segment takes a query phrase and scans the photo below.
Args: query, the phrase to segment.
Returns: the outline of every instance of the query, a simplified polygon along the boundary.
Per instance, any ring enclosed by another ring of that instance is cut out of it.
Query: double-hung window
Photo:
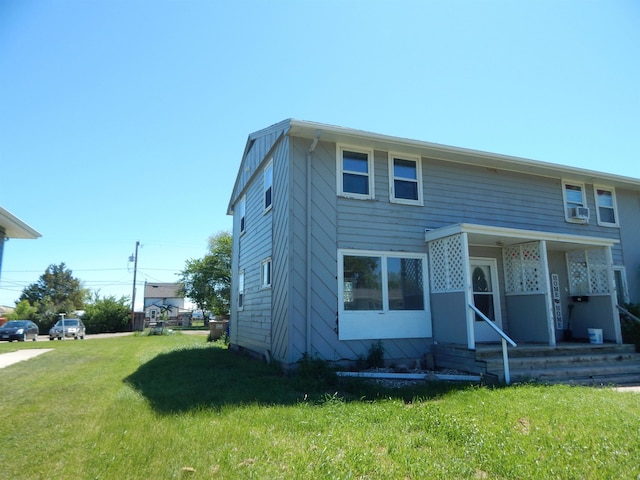
[[[246,228],[246,196],[243,196],[240,201],[239,205],[240,227],[240,232],[241,234],[245,232]]]
[[[238,310],[242,310],[244,306],[244,298],[245,278],[245,274],[244,270],[241,270],[238,275]]]
[[[337,190],[339,195],[362,199],[370,199],[375,198],[374,191],[373,150],[337,145],[337,170],[338,174],[337,183]]]
[[[426,255],[420,254],[367,251],[339,250],[339,336],[340,340],[398,338],[422,338],[431,336],[431,325],[428,310],[428,298],[426,292]]]
[[[272,205],[273,179],[273,163],[272,161],[265,167],[264,174],[264,211],[266,212],[271,209]]]
[[[420,157],[401,154],[389,153],[390,198],[390,202],[418,205],[423,205],[422,196],[421,165]]]
[[[272,263],[270,257],[261,262],[261,288],[270,288],[272,279]]]
[[[574,223],[587,223],[589,216],[588,210],[586,207],[585,184],[574,182],[563,181],[563,196],[565,208],[565,220]]]
[[[597,221],[599,225],[617,227],[618,223],[616,204],[615,191],[612,187],[609,187],[594,185],[595,200],[596,206]]]

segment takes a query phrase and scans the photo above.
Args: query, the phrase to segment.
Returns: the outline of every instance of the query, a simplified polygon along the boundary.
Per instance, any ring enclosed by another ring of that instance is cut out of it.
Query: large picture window
[[[362,251],[340,250],[339,255],[339,335],[340,339],[418,338],[431,336],[431,325],[427,306],[428,304],[425,285],[426,255]]]
[[[338,163],[337,167],[338,177],[338,192],[340,195],[363,199],[367,199],[374,198],[373,151],[364,149],[353,148],[345,146],[337,146],[337,155]]]

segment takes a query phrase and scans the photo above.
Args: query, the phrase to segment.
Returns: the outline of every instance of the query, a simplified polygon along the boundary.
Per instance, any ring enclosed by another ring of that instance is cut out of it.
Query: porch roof
[[[549,250],[569,251],[578,247],[611,247],[620,242],[615,239],[540,231],[464,223],[458,223],[432,230],[425,230],[425,241],[428,242],[465,232],[468,236],[468,245],[501,247],[534,241],[546,241]]]

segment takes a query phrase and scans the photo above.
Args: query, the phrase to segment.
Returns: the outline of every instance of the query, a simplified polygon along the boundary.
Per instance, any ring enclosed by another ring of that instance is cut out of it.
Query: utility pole
[[[139,241],[136,241],[135,249],[135,253],[133,256],[134,265],[133,286],[132,294],[131,313],[131,328],[133,332],[135,325],[135,308],[136,286],[137,263],[138,257],[138,253]]]

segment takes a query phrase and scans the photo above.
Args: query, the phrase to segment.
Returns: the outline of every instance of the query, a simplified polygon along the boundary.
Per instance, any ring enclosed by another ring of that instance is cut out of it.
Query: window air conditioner
[[[574,207],[570,209],[570,215],[572,219],[583,220],[587,221],[588,219],[589,221],[589,208],[585,207]]]

